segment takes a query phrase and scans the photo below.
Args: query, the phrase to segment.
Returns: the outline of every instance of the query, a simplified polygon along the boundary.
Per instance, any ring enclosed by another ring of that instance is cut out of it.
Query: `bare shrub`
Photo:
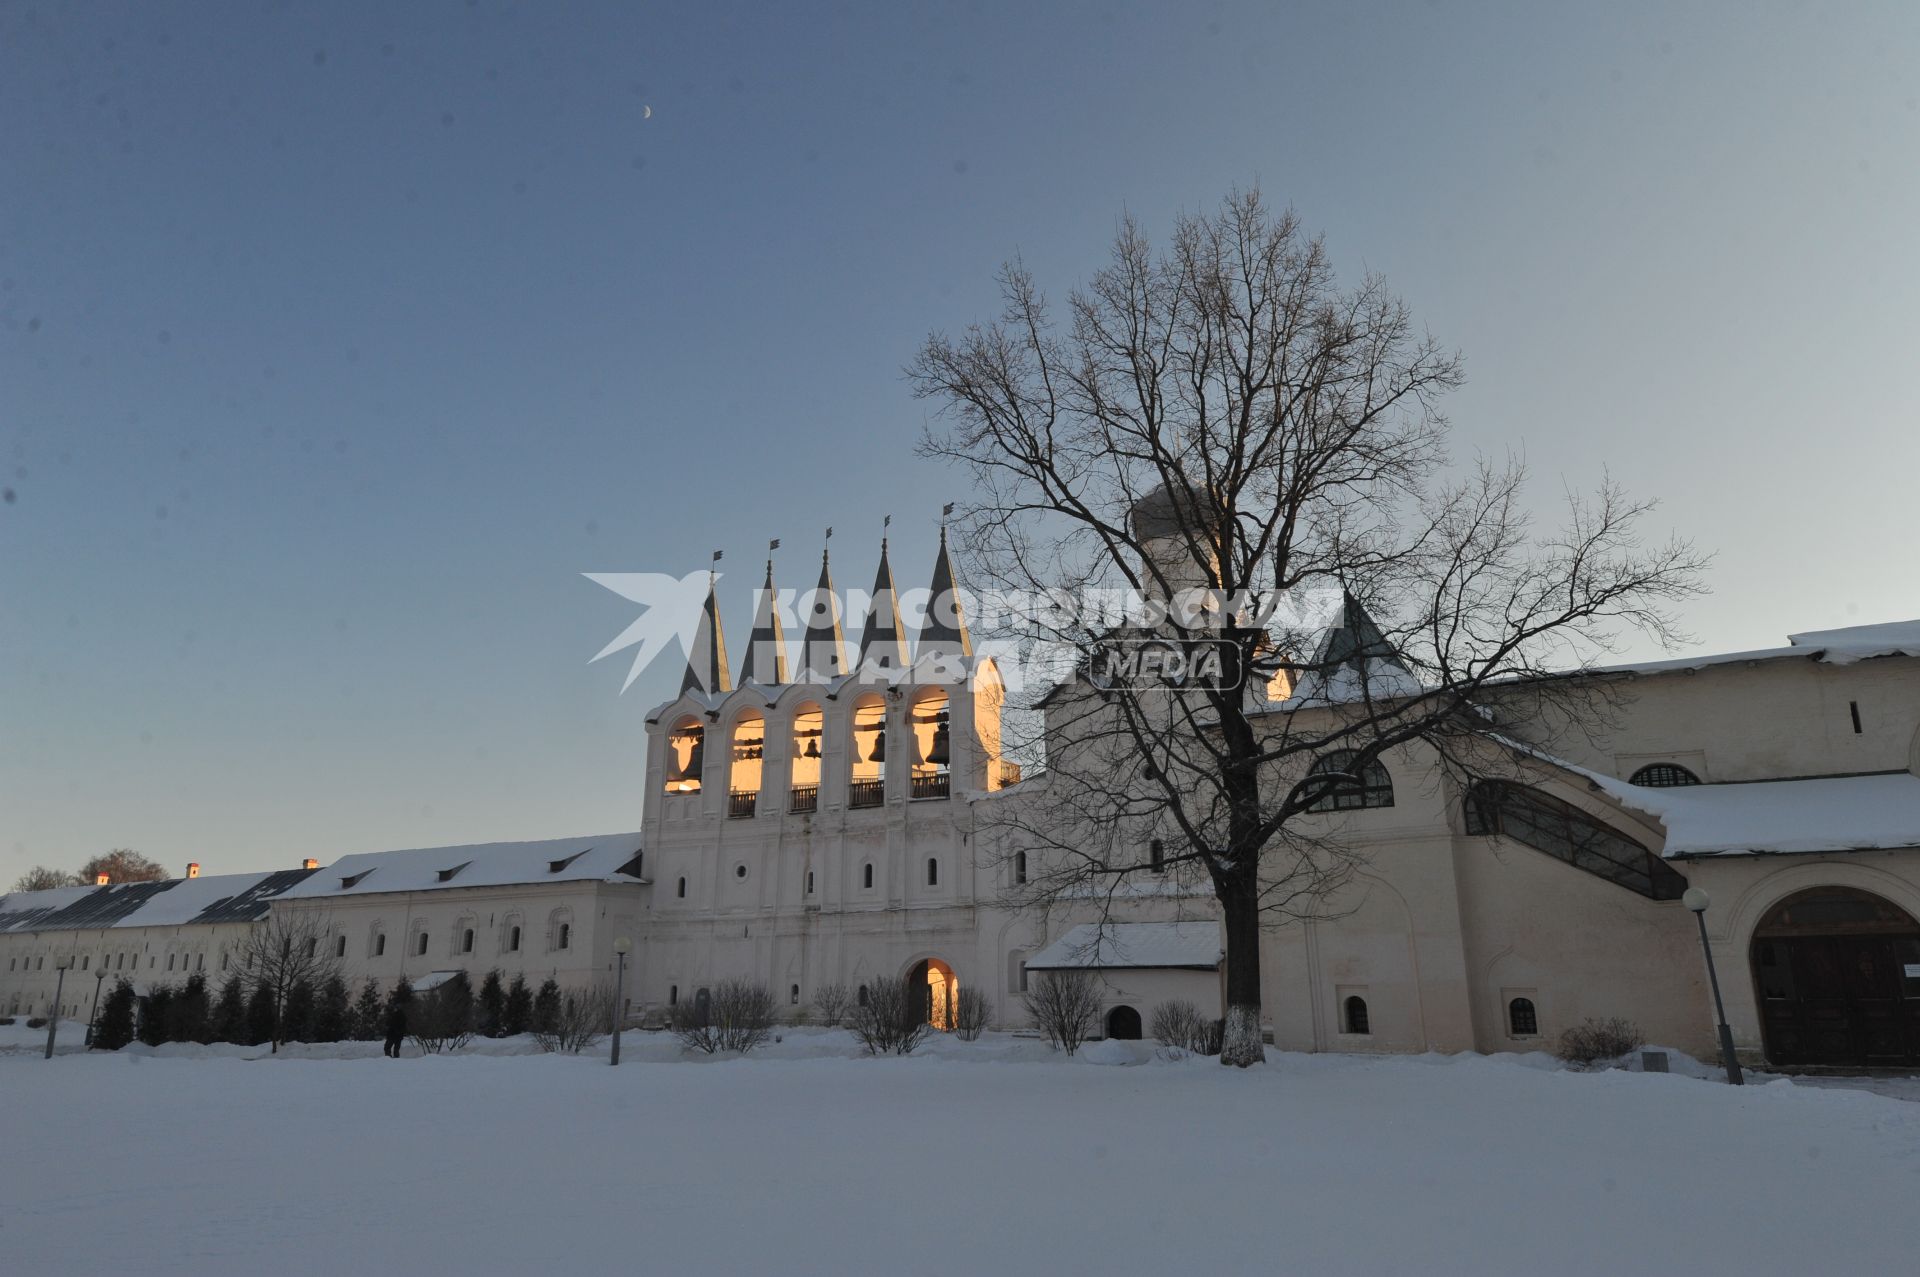
[[[955,1001],[953,1013],[953,1031],[962,1041],[975,1041],[991,1019],[991,1007],[984,991],[976,985],[969,985],[960,989]]]
[[[1206,1054],[1211,1034],[1211,1025],[1192,1002],[1184,999],[1173,999],[1157,1005],[1149,1024],[1149,1035],[1170,1053]]]
[[[1055,1047],[1073,1054],[1092,1032],[1099,1019],[1100,1000],[1097,982],[1091,972],[1083,970],[1037,972],[1022,998],[1031,1021]]]
[[[1605,1019],[1587,1018],[1581,1024],[1564,1030],[1555,1048],[1555,1054],[1564,1061],[1586,1067],[1626,1055],[1644,1044],[1644,1036],[1635,1024],[1623,1018],[1613,1017]]]
[[[925,985],[906,977],[895,980],[877,980],[869,988],[866,1003],[852,1007],[849,1026],[870,1055],[909,1055],[932,1028],[925,1020],[925,1009],[922,997]]]
[[[464,972],[459,972],[443,984],[423,994],[417,995],[408,1013],[408,1031],[423,1054],[435,1054],[459,1050],[470,1041],[474,1030],[474,1001],[472,988]]]
[[[601,983],[583,991],[569,991],[560,996],[550,1018],[534,1031],[536,1042],[546,1052],[563,1051],[576,1054],[592,1046],[610,1031],[615,1002],[612,988]]]
[[[829,1027],[839,1027],[844,1021],[853,999],[847,986],[842,983],[835,982],[818,987],[813,996],[813,1010],[820,1023]]]

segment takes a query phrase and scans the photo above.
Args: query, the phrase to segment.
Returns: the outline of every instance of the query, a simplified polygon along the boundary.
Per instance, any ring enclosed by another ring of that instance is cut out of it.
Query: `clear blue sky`
[[[645,708],[674,691],[663,668],[618,697],[625,662],[585,663],[634,613],[581,571],[693,571],[724,546],[736,645],[761,546],[782,536],[787,585],[805,585],[830,522],[842,583],[868,584],[881,515],[892,512],[902,585],[924,583],[939,503],[966,495],[961,478],[911,456],[922,415],[899,372],[925,334],[991,314],[993,269],[1017,250],[1057,294],[1097,264],[1124,209],[1153,229],[1249,180],[1298,210],[1346,267],[1381,269],[1436,335],[1465,352],[1471,384],[1451,402],[1461,450],[1524,451],[1544,502],[1606,468],[1721,557],[1688,622],[1705,647],[1764,646],[1795,630],[1920,615],[1914,488],[1920,441],[1911,373],[1920,340],[1920,5],[1595,5],[506,5],[8,4],[0,7],[0,481],[15,497],[0,506],[0,886],[35,861],[67,865],[114,845],[229,872],[368,849],[637,828]]]

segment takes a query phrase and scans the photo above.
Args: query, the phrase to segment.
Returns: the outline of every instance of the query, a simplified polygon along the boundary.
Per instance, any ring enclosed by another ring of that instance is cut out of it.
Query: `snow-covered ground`
[[[749,1060],[686,1060],[664,1035],[629,1034],[618,1070],[604,1057],[525,1054],[527,1042],[487,1043],[487,1054],[381,1060],[377,1043],[291,1049],[278,1059],[247,1059],[253,1049],[175,1047],[41,1061],[17,1025],[0,1031],[0,1229],[0,1270],[25,1273],[477,1273],[539,1271],[882,1273],[1771,1273],[1912,1271],[1920,1235],[1920,1106],[1865,1092],[1774,1082],[1738,1089],[1681,1075],[1561,1071],[1543,1057],[1282,1055],[1250,1072],[1152,1058],[1151,1045],[1103,1043],[1066,1062],[1030,1039],[938,1040],[923,1059],[859,1060],[842,1032],[796,1031]]]

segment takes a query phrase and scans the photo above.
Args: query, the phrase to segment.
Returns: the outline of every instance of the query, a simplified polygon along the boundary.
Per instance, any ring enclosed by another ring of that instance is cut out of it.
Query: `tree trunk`
[[[1221,1057],[1223,1064],[1242,1068],[1264,1060],[1261,1022],[1260,923],[1257,860],[1252,860],[1220,878],[1218,892],[1225,924],[1226,1008]]]

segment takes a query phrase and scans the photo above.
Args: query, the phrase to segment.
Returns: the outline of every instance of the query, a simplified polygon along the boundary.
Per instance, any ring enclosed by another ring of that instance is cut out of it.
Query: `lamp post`
[[[53,1057],[60,1015],[65,973],[73,963],[70,957],[56,962],[57,974],[56,995],[49,1013],[48,1032],[44,1058],[49,1060]]]
[[[612,1011],[613,1022],[611,1031],[612,1041],[610,1059],[610,1066],[617,1066],[620,1061],[621,1030],[623,1019],[623,995],[625,961],[632,947],[631,939],[623,935],[614,941],[613,947],[617,962],[616,985]]]
[[[104,964],[95,971],[96,990],[86,1034],[84,1044],[88,1049],[92,1046],[97,1024],[97,1016],[101,991],[106,971]]]
[[[1714,961],[1704,922],[1704,914],[1711,902],[1709,894],[1699,887],[1690,887],[1683,893],[1682,902],[1696,917],[1715,1005],[1721,1054],[1728,1081],[1730,1085],[1743,1085],[1743,1075],[1736,1057],[1730,1028],[1727,1024]]]

